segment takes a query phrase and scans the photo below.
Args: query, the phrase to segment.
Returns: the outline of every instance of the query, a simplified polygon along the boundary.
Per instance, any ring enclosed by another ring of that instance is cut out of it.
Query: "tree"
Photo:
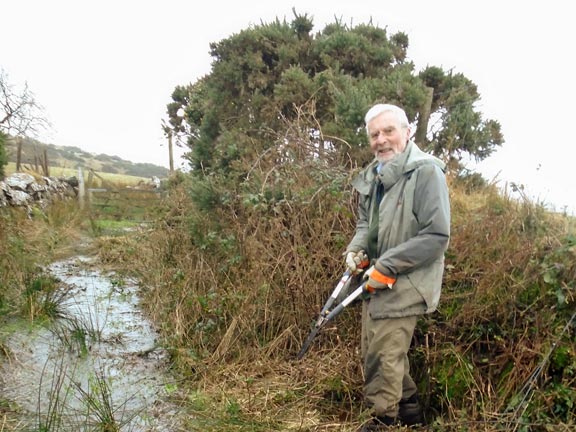
[[[29,90],[26,83],[20,93],[9,82],[8,77],[4,70],[0,68],[0,133],[2,133],[2,139],[0,139],[0,173],[3,174],[3,168],[7,162],[5,154],[5,143],[11,136],[16,138],[18,144],[21,138],[35,136],[43,129],[49,127],[49,123],[46,119],[43,113],[43,108],[36,102],[34,94]]]
[[[9,83],[8,77],[4,70],[0,68],[0,130],[13,136],[33,136],[38,135],[39,131],[50,126],[43,113],[43,108],[37,103],[34,95],[29,89],[26,83],[23,89],[20,93],[15,90],[14,86]]]
[[[420,77],[426,85],[434,88],[432,106],[433,116],[435,120],[429,131],[430,137],[427,147],[435,154],[441,157],[452,165],[459,166],[460,162],[465,154],[473,157],[478,161],[483,160],[491,154],[497,145],[501,145],[504,141],[500,128],[500,124],[494,120],[483,120],[481,113],[475,110],[474,106],[480,99],[476,85],[471,81],[461,74],[455,74],[450,71],[446,72],[437,67],[429,67],[420,73]]]
[[[307,130],[312,143],[308,157],[328,156],[338,164],[356,164],[365,162],[370,155],[361,150],[367,145],[363,122],[364,113],[372,104],[382,101],[399,104],[404,107],[410,120],[417,123],[430,86],[433,90],[430,126],[423,146],[457,168],[464,153],[481,161],[503,143],[499,122],[484,119],[474,106],[480,98],[475,85],[461,74],[454,74],[432,66],[417,74],[413,62],[407,60],[408,36],[401,32],[389,36],[386,30],[369,23],[350,27],[337,20],[316,34],[312,34],[312,19],[294,12],[295,19],[291,23],[277,20],[271,23],[252,27],[210,46],[213,61],[211,73],[193,84],[177,87],[168,106],[168,115],[173,126],[181,128],[175,113],[181,108],[185,111],[187,144],[190,148],[189,159],[194,171],[203,173],[228,172],[231,163],[240,159],[254,160],[271,146],[278,146],[276,138],[289,123],[296,121]]]

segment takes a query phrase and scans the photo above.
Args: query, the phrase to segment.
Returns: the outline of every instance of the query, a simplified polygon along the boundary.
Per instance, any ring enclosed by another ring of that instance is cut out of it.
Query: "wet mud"
[[[18,329],[3,343],[8,355],[0,364],[0,391],[4,400],[9,402],[13,410],[19,413],[20,430],[75,431],[109,430],[139,432],[159,431],[168,432],[179,431],[178,408],[169,402],[169,395],[174,387],[174,378],[169,375],[168,353],[158,345],[158,335],[139,307],[138,287],[135,281],[119,280],[116,275],[99,269],[90,257],[79,256],[54,263],[47,270],[59,280],[60,295],[59,318],[47,325]],[[110,429],[103,429],[108,422]]]

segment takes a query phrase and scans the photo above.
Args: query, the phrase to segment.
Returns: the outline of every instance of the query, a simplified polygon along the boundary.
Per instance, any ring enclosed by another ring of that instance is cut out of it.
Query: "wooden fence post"
[[[83,172],[81,167],[78,167],[78,195],[80,207],[82,209],[84,209],[85,199],[85,186],[84,181]]]

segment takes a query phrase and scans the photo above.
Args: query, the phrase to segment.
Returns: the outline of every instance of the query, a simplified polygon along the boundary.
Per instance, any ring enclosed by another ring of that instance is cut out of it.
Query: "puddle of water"
[[[19,406],[27,427],[38,427],[40,418],[45,425],[51,421],[58,422],[57,427],[49,430],[68,431],[91,431],[109,413],[122,431],[145,432],[157,431],[168,432],[177,430],[177,408],[166,401],[170,379],[167,372],[168,355],[157,343],[157,333],[138,307],[137,285],[128,281],[116,284],[113,273],[106,275],[90,266],[90,257],[76,257],[52,264],[48,270],[63,283],[66,296],[62,306],[64,318],[58,320],[50,329],[38,328],[13,335],[5,344],[10,352],[10,359],[0,367],[0,387],[3,397]]]

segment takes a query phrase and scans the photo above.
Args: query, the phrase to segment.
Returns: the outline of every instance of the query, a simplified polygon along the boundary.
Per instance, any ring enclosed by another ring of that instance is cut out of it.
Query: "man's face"
[[[402,153],[406,147],[409,137],[410,129],[401,127],[395,115],[390,112],[383,112],[368,122],[367,126],[370,146],[371,149],[377,159],[382,162],[386,162],[392,159],[398,154]]]

